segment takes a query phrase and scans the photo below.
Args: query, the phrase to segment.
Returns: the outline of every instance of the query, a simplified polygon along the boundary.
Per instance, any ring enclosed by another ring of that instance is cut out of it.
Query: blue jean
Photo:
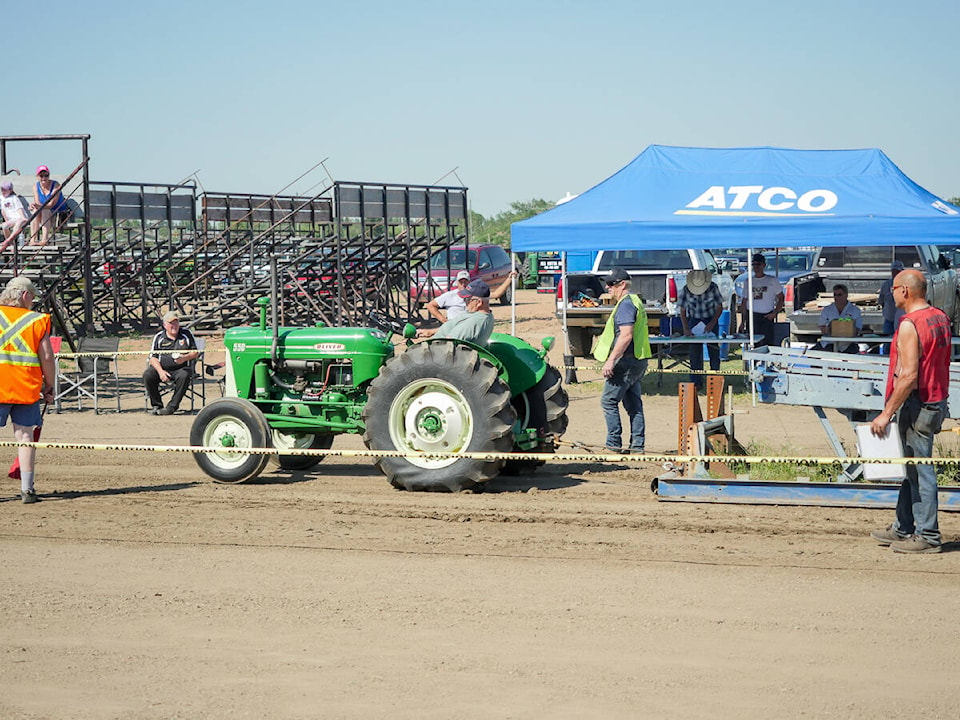
[[[630,450],[640,452],[644,451],[645,441],[645,422],[641,392],[641,380],[646,371],[648,362],[631,357],[621,357],[614,367],[613,376],[606,379],[601,398],[601,406],[607,426],[606,447],[619,450],[622,446],[622,428],[619,407],[621,401],[626,411],[630,425]]]
[[[941,536],[938,525],[938,496],[936,471],[935,466],[928,464],[907,465],[907,475],[900,488],[896,510],[895,531],[902,535],[918,535],[931,545],[941,545]],[[923,405],[920,401],[918,394],[914,391],[900,409],[897,417],[898,429],[904,444],[904,457],[931,457],[934,438],[939,429],[946,412],[946,401],[935,404]]]
[[[697,372],[703,370],[703,354],[702,347],[706,347],[709,359],[710,370],[715,371],[720,370],[720,348],[718,343],[708,343],[703,346],[697,345],[689,345],[690,350],[689,363],[691,370]],[[690,382],[694,383],[698,388],[702,388],[704,384],[704,376],[699,374],[692,374],[690,377]]]

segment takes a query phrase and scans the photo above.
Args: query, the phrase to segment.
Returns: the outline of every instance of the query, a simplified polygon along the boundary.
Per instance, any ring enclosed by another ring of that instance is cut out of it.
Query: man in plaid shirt
[[[713,282],[711,273],[706,270],[694,270],[687,273],[686,284],[679,294],[678,304],[684,335],[688,336],[708,334],[716,334],[719,319],[723,309],[723,300],[717,284]],[[699,345],[691,345],[690,350],[689,363],[692,371],[691,380],[700,389],[703,385],[703,377],[697,373],[703,368],[703,354]],[[720,366],[720,352],[718,343],[706,343],[711,370],[716,371]]]

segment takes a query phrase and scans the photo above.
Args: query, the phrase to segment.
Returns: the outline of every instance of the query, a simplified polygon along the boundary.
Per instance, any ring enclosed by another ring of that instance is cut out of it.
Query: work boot
[[[26,492],[21,492],[22,504],[33,504],[41,501],[40,499],[33,490]]]
[[[889,546],[891,543],[900,541],[906,539],[908,536],[898,534],[894,529],[894,525],[890,524],[887,528],[871,531],[870,536],[882,546]]]
[[[929,543],[919,535],[912,535],[907,538],[889,543],[893,552],[902,553],[914,554],[925,553],[940,553],[942,549],[941,545]]]
[[[167,406],[156,411],[156,414],[162,416],[171,415],[176,412],[177,408],[171,406]]]

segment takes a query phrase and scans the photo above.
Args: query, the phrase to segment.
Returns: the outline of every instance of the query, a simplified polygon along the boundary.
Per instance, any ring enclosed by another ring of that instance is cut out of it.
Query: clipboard
[[[888,458],[896,458],[903,457],[903,451],[902,442],[894,421],[887,425],[886,434],[882,437],[875,436],[872,432],[869,424],[856,425],[857,446],[859,457]],[[902,481],[906,476],[906,465],[894,464],[864,463],[862,467],[864,479],[874,481]]]

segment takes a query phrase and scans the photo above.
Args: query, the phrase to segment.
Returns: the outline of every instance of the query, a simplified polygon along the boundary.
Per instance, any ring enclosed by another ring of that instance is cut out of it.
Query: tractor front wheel
[[[193,454],[199,467],[218,483],[240,483],[259,475],[267,464],[269,458],[267,454],[254,454],[231,452],[231,448],[242,449],[270,447],[271,430],[263,414],[253,403],[241,398],[228,397],[219,399],[205,406],[196,417],[191,428],[190,445],[219,448],[216,452],[197,452]]]
[[[428,457],[429,453],[457,454],[462,452],[509,453],[513,445],[512,429],[515,419],[509,388],[498,376],[496,368],[471,347],[446,341],[436,341],[412,346],[385,365],[370,386],[363,416],[366,428],[364,439],[368,449],[398,451],[408,456],[378,458],[376,464],[395,487],[412,491],[458,491],[471,489],[499,474],[503,459],[442,457]]]

